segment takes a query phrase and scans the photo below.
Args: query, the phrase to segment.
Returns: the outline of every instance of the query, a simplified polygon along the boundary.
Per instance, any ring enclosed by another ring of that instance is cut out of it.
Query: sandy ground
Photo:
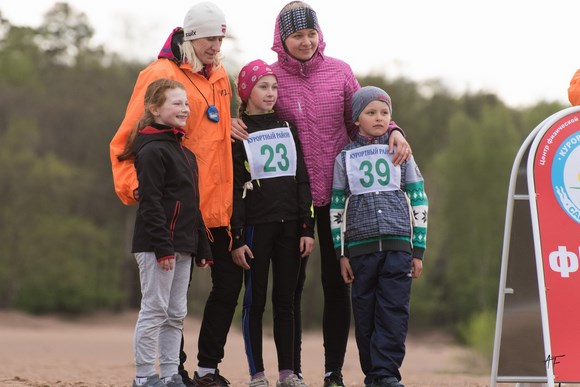
[[[1,312],[0,317],[0,386],[71,387],[113,387],[130,386],[134,373],[132,351],[132,340],[136,311],[113,316],[100,316],[78,321],[69,321],[54,317],[34,317],[11,312]],[[489,365],[469,350],[456,346],[447,338],[440,335],[430,335],[422,338],[409,337],[407,354],[402,371],[405,387],[445,386],[490,386]],[[247,365],[243,350],[243,341],[239,330],[234,327],[229,335],[225,358],[219,371],[230,380],[232,386],[244,386],[248,383]],[[322,387],[323,356],[321,335],[315,331],[304,334],[303,370],[306,382],[312,387]],[[360,372],[355,341],[353,336],[349,343],[346,363],[343,372],[347,386],[363,386],[363,376]],[[185,325],[186,352],[191,356],[186,365],[192,372],[195,368],[196,344],[199,321],[188,317]],[[277,367],[274,344],[270,336],[265,339],[266,369],[271,385],[275,385]]]

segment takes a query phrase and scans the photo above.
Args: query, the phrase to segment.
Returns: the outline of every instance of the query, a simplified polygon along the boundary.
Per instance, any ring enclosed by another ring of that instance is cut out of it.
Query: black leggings
[[[211,267],[212,288],[205,306],[198,342],[198,366],[206,368],[216,368],[224,356],[224,349],[237,304],[239,294],[241,289],[243,278],[243,269],[234,263],[229,252],[230,236],[225,227],[210,228],[214,240],[210,242],[214,264]],[[179,369],[183,371],[183,364],[187,357],[183,349],[183,339],[180,355],[180,364]]]
[[[245,272],[245,286],[243,312],[243,330],[246,352],[251,376],[264,371],[263,352],[263,326],[262,322],[268,295],[268,281],[271,262],[273,283],[272,294],[273,330],[277,354],[279,370],[293,370],[294,318],[294,296],[301,260],[299,248],[298,221],[261,224],[246,227],[246,243],[253,253],[253,259],[248,259],[251,269]]]
[[[340,265],[334,249],[330,228],[330,205],[314,208],[321,261],[321,276],[324,298],[323,323],[323,335],[325,358],[325,372],[341,371],[344,362],[349,333],[351,314],[350,287],[344,282],[340,273]],[[299,276],[295,296],[295,305],[294,309],[295,321],[294,369],[296,373],[301,373],[301,341],[302,331],[300,302],[306,276],[306,268],[307,260],[302,260],[302,265]]]

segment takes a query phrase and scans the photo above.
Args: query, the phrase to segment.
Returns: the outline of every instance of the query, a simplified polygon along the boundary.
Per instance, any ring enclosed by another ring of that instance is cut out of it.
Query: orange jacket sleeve
[[[575,73],[573,77],[570,82],[570,85],[568,89],[568,95],[570,103],[574,106],[580,105],[580,69],[575,72]]]
[[[133,161],[129,160],[121,162],[117,160],[117,157],[124,149],[128,136],[137,125],[143,114],[145,93],[148,85],[155,80],[165,75],[153,70],[153,66],[151,65],[140,73],[134,87],[133,92],[127,107],[124,119],[110,143],[110,155],[115,192],[123,203],[127,205],[137,204],[137,201],[134,196],[134,192],[138,187],[137,175],[134,166]]]

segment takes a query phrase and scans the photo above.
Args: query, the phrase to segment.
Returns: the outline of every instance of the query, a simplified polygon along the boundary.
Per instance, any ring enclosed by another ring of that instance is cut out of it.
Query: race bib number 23
[[[252,180],[278,177],[285,176],[295,176],[296,172],[296,147],[290,129],[286,127],[272,129],[256,132],[249,134],[248,139],[243,141],[248,159]]]

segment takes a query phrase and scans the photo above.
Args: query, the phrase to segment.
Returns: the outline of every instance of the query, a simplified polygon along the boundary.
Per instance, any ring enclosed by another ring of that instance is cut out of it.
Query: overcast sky
[[[495,93],[512,107],[532,104],[541,99],[554,100],[567,104],[567,90],[570,78],[580,66],[580,46],[577,20],[580,13],[580,0],[529,1],[509,0],[466,1],[448,0],[359,0],[351,1],[309,0],[315,10],[327,43],[326,54],[342,59],[349,63],[358,76],[373,72],[389,77],[404,76],[418,82],[430,79],[440,79],[452,90],[458,92],[483,90]],[[104,44],[112,51],[121,51],[148,61],[154,59],[172,28],[183,24],[183,16],[196,1],[176,0],[142,0],[136,1],[114,0],[68,0],[69,4],[77,11],[85,13],[96,32],[93,43]],[[275,17],[288,0],[213,0],[226,14],[228,34],[236,38],[239,51],[233,51],[235,45],[230,41],[223,45],[224,54],[240,65],[257,57],[272,63],[276,58],[271,50]],[[0,13],[13,24],[35,27],[41,23],[43,16],[54,4],[53,0],[0,0]],[[237,76],[238,67],[229,71]]]

